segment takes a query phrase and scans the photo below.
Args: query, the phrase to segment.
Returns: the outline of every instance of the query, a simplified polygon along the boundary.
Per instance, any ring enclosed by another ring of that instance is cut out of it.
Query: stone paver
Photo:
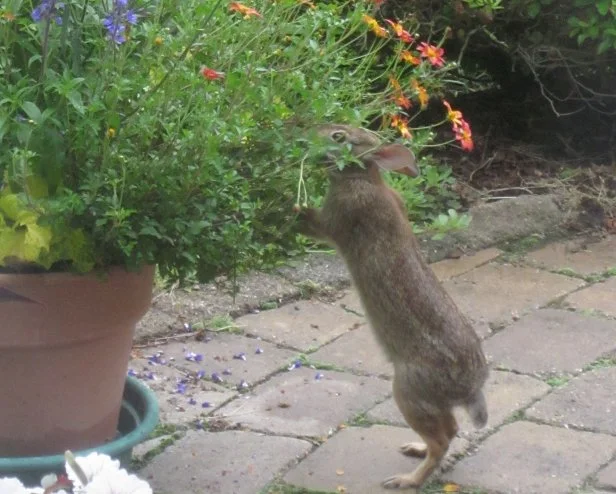
[[[198,378],[195,373],[188,373],[167,365],[150,365],[146,359],[135,359],[130,362],[131,372],[157,393],[160,410],[160,422],[178,425],[192,423],[201,416],[209,414],[238,393],[216,384]]]
[[[595,273],[602,273],[612,268],[616,268],[616,236],[611,236],[599,242],[590,243],[581,248],[571,249],[571,243],[558,243],[550,244],[543,248],[528,255],[528,260],[551,270],[570,269],[579,274],[588,275]]]
[[[616,317],[616,277],[613,277],[604,282],[597,283],[587,288],[581,290],[570,295],[565,299],[565,303],[569,306],[576,309],[595,310],[600,311],[609,316]]]
[[[545,373],[576,372],[611,349],[616,348],[616,327],[612,321],[594,317],[587,317],[568,311],[553,309],[542,309],[526,316],[500,332],[487,339],[484,343],[484,349],[495,365],[500,365],[506,368],[526,373]]]
[[[186,425],[161,453],[157,447],[171,436],[146,442],[134,450],[140,458],[149,451],[157,454],[139,474],[147,478],[157,494],[196,493],[255,494],[280,477],[301,489],[358,494],[385,494],[380,482],[390,475],[412,471],[419,461],[399,454],[399,444],[420,439],[403,421],[391,396],[391,367],[369,328],[356,292],[350,288],[334,303],[306,299],[259,312],[262,301],[274,300],[281,303],[299,295],[304,281],[338,289],[348,286],[348,274],[338,256],[317,255],[307,260],[300,271],[280,269],[281,277],[254,273],[242,278],[239,296],[234,302],[223,279],[217,284],[196,286],[194,291],[158,295],[149,317],[140,324],[140,338],[220,313],[250,314],[235,320],[245,334],[208,333],[205,341],[196,341],[192,335],[134,352],[129,371],[144,381],[159,397],[162,424]],[[592,315],[595,310],[616,317],[616,277],[590,286],[580,279],[547,272],[567,267],[581,274],[604,272],[616,262],[616,236],[577,252],[558,243],[528,255],[535,267],[504,265],[492,261],[500,252],[493,248],[431,266],[477,331],[493,364],[513,371],[493,370],[485,388],[489,414],[488,427],[476,431],[462,409],[458,414],[461,431],[436,477],[485,493],[514,494],[570,494],[584,484],[584,492],[616,491],[616,368],[596,359],[616,352],[616,327],[613,319]],[[555,390],[536,376],[582,372]],[[299,365],[302,351],[310,362],[328,364],[345,371],[317,369]],[[560,297],[574,310],[539,308]],[[364,416],[370,421],[385,423],[364,428],[340,424],[360,424]],[[507,423],[521,409],[529,420]],[[195,431],[189,424],[200,423],[209,431]],[[489,214],[485,225],[494,223]]]
[[[517,410],[524,408],[534,401],[548,392],[551,388],[543,382],[528,376],[518,375],[513,373],[492,370],[485,388],[485,394],[488,407],[489,419],[486,428],[479,431],[475,429],[467,415],[463,410],[456,410],[456,416],[462,436],[468,435],[481,434],[490,429],[499,426]],[[394,401],[392,397],[378,405],[367,413],[367,418],[373,421],[390,423],[396,425],[405,425],[405,422]]]
[[[454,466],[453,470],[443,475],[446,480],[462,485],[475,487],[486,490],[494,490],[504,494],[567,494],[574,488],[581,485],[587,477],[610,459],[616,450],[616,438],[608,435],[577,431],[526,422],[518,422],[505,426],[493,435],[487,438],[475,455],[462,460]]]
[[[488,248],[472,254],[463,256],[457,259],[446,259],[430,265],[438,279],[442,281],[455,277],[468,272],[475,268],[492,260],[500,255],[502,251],[496,248]]]
[[[138,474],[148,480],[156,494],[255,494],[265,487],[278,472],[309,452],[312,446],[309,442],[292,438],[268,436],[251,432],[229,431],[215,433],[191,431],[182,439],[167,448],[164,455],[158,456]]]
[[[238,335],[222,333],[210,335],[211,341],[197,341],[193,339],[185,342],[168,344],[157,348],[164,350],[166,358],[173,357],[175,366],[196,372],[204,371],[207,379],[212,379],[212,375],[215,374],[214,380],[218,381],[222,379],[224,384],[235,388],[242,380],[251,385],[260,381],[277,370],[288,367],[298,352],[277,347],[276,345],[263,341]],[[203,359],[199,361],[194,361],[196,355],[202,355]],[[187,361],[187,356],[193,359]]]
[[[392,376],[393,372],[393,366],[387,359],[384,352],[377,341],[370,326],[365,325],[355,330],[347,333],[331,343],[320,348],[317,352],[310,354],[309,358],[314,361],[332,364],[338,366],[373,375]]]
[[[318,347],[351,330],[356,328],[365,323],[364,319],[333,305],[317,301],[301,301],[288,304],[276,310],[263,311],[257,314],[252,314],[237,318],[236,323],[244,328],[247,334],[261,337],[266,340],[292,347],[302,351],[308,351]]]
[[[510,321],[515,314],[522,314],[525,310],[535,309],[584,285],[582,280],[567,277],[532,268],[512,266],[492,263],[480,267],[460,276],[446,281],[444,285],[465,314],[475,322]]]
[[[238,422],[251,429],[279,434],[320,437],[327,435],[344,421],[372,407],[374,403],[386,397],[391,392],[391,383],[374,377],[355,376],[351,374],[332,371],[321,371],[305,368],[299,368],[273,377],[266,383],[255,388],[253,393],[241,396],[215,413],[233,422]]]
[[[606,433],[616,434],[616,367],[609,367],[590,371],[574,379],[537,403],[527,411],[528,416],[543,421],[566,425],[570,425]]]
[[[597,478],[597,487],[609,489],[616,489],[616,462],[612,462],[598,473]]]
[[[351,427],[342,430],[317,449],[284,477],[284,481],[290,484],[308,489],[331,492],[347,492],[351,494],[372,494],[392,492],[381,487],[382,481],[390,476],[401,473],[409,473],[419,464],[420,460],[404,456],[398,450],[399,446],[406,442],[420,440],[418,436],[409,429],[379,425],[375,425],[368,428]],[[448,456],[451,457],[460,454],[469,446],[464,439],[457,439],[452,443]],[[443,463],[449,463],[446,458]]]

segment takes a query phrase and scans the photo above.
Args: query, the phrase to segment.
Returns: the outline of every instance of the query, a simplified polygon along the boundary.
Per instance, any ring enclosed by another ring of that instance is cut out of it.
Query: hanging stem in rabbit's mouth
[[[303,175],[304,168],[304,164],[309,155],[305,154],[300,162],[300,171],[297,190],[296,204],[299,205],[301,204],[302,207],[307,207],[307,192]],[[300,200],[303,192],[303,201]]]

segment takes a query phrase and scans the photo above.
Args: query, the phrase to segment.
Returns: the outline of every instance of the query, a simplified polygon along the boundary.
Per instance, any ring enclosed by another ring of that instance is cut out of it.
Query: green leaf
[[[536,2],[529,5],[527,11],[528,15],[532,18],[535,18],[539,14],[541,9],[541,5],[540,4]]]
[[[20,213],[23,209],[23,204],[18,195],[14,194],[6,194],[0,198],[0,212],[2,212],[4,217],[12,221],[16,221]]]
[[[82,97],[80,92],[76,90],[71,90],[66,96],[71,104],[80,114],[84,114],[85,110],[83,103]]]
[[[37,105],[29,101],[27,101],[22,104],[22,108],[26,113],[31,120],[38,124],[42,123],[42,114]]]
[[[609,11],[611,4],[611,0],[598,0],[596,4],[597,11],[603,16],[605,16]]]
[[[21,256],[24,260],[32,262],[40,262],[41,251],[49,250],[52,237],[51,228],[41,226],[35,223],[27,224],[23,245],[23,255]],[[43,265],[47,268],[51,265]]]

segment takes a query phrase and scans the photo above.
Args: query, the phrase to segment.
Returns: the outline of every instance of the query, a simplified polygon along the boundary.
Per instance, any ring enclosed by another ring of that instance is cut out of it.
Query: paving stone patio
[[[135,348],[129,372],[146,382],[159,396],[162,424],[156,437],[135,449],[139,474],[147,478],[157,494],[298,494],[323,493],[374,494],[385,492],[380,483],[388,476],[411,471],[420,461],[400,455],[397,447],[418,437],[404,422],[391,397],[392,368],[368,327],[357,294],[343,283],[347,276],[340,264],[325,256],[312,277],[312,265],[299,263],[299,269],[283,268],[285,293],[304,294],[296,284],[310,278],[339,291],[307,300],[283,300],[280,284],[264,281],[261,286],[282,304],[269,310],[255,310],[259,303],[252,294],[242,295],[241,303],[250,304],[253,313],[235,319],[236,332],[184,332],[174,321],[193,323],[219,313],[211,293],[190,292],[172,299],[163,297],[148,316],[147,327],[160,337],[155,345]],[[549,244],[533,252],[516,253],[516,264],[508,264],[499,249],[489,249],[432,264],[435,273],[475,326],[493,368],[486,389],[489,414],[488,427],[475,431],[463,411],[459,415],[460,431],[440,469],[425,490],[427,494],[456,491],[465,494],[603,494],[616,492],[616,276],[616,235],[596,241],[565,241]],[[224,299],[223,307],[237,307],[237,302]],[[156,318],[163,308],[165,317]]]

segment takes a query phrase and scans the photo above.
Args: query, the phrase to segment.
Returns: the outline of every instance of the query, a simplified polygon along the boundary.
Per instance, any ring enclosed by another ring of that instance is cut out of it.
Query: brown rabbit
[[[479,338],[423,259],[418,244],[407,218],[403,201],[397,193],[384,184],[378,168],[398,171],[413,176],[418,174],[413,154],[401,144],[382,145],[377,137],[369,131],[341,125],[326,125],[318,128],[318,135],[342,146],[349,146],[352,154],[364,164],[352,164],[339,171],[332,161],[334,156],[328,155],[330,185],[322,210],[307,209],[302,212],[304,233],[333,242],[346,263],[372,328],[394,366],[393,392],[395,400],[407,423],[421,436],[425,443],[407,443],[400,448],[403,454],[426,458],[412,473],[395,475],[385,480],[383,486],[389,488],[420,488],[442,460],[459,428],[451,410],[457,406],[465,406],[476,427],[483,427],[487,421],[487,410],[482,388],[488,376],[488,369]]]

